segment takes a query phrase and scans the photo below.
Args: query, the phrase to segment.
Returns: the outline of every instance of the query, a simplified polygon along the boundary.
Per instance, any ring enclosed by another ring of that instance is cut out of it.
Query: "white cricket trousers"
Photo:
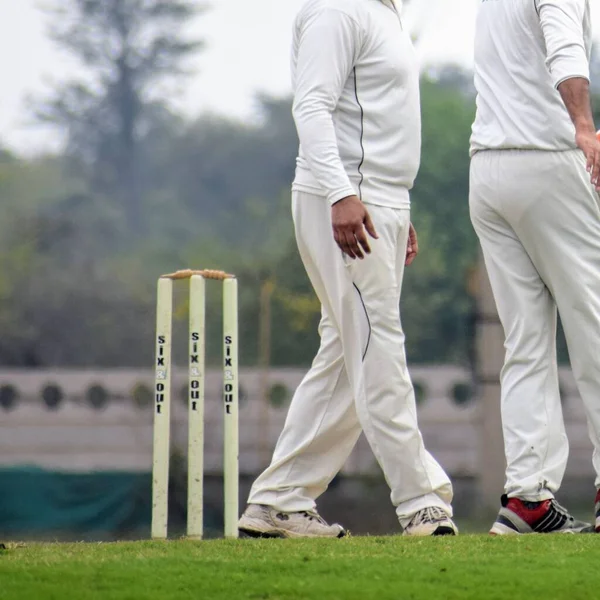
[[[406,363],[403,332],[400,321],[399,304],[411,212],[370,205],[368,209],[380,238],[369,241],[373,253],[360,262],[343,255],[333,239],[330,204],[322,197],[294,191],[292,203],[297,242],[305,268],[322,305],[322,317],[319,328],[321,345],[311,368],[295,393],[270,466],[255,482],[248,502],[272,506],[284,512],[311,510],[345,462],[363,430],[391,489],[391,499],[403,526],[418,511],[427,506],[439,506],[451,514],[452,486],[445,472],[426,450],[418,427],[415,398]]]
[[[573,372],[587,414],[590,436],[594,447],[593,462],[597,475],[596,486],[600,488],[600,219],[599,198],[589,181],[583,153],[577,150],[557,152],[503,150],[478,152],[471,162],[470,207],[472,221],[480,240],[499,315],[505,334],[505,363],[501,375],[501,407],[507,467],[506,494],[529,501],[550,499],[561,485],[568,457],[568,443],[563,420],[557,370],[556,343],[557,307],[564,328]]]

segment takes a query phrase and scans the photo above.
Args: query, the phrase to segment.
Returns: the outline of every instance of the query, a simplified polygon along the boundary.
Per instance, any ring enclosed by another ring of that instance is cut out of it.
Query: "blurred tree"
[[[150,298],[136,299],[128,288],[127,283],[119,280],[101,263],[81,259],[80,255],[68,251],[75,231],[67,220],[23,215],[12,222],[12,230],[0,242],[0,327],[2,334],[0,341],[0,364],[13,366],[44,367],[63,365],[80,366],[116,366],[124,364],[141,364],[144,357],[151,362],[151,319],[141,318],[143,314],[151,316]]]
[[[93,190],[122,202],[129,232],[142,231],[141,189],[138,157],[145,137],[150,129],[155,105],[163,103],[180,77],[186,74],[185,61],[202,48],[202,43],[183,37],[184,26],[203,11],[203,6],[190,0],[55,0],[47,10],[52,38],[81,68],[80,76],[61,84],[50,96],[39,103],[38,116],[44,121],[60,127],[67,133],[68,152],[78,169],[82,169]]]
[[[7,150],[3,148],[0,143],[0,164],[8,163],[13,162],[16,160],[14,156]]]
[[[403,292],[402,311],[409,359],[421,363],[440,362],[466,362],[472,337],[469,330],[473,305],[467,289],[468,278],[477,256],[477,240],[470,222],[468,202],[469,184],[469,140],[475,108],[473,98],[464,94],[463,78],[458,76],[456,87],[449,86],[447,82],[427,80],[422,81],[423,141],[421,168],[412,195],[412,218],[420,235],[420,255],[412,268],[408,269]]]
[[[151,319],[140,319],[140,315],[151,312],[152,296],[139,294],[129,281],[122,279],[109,260],[111,239],[108,232],[114,229],[114,212],[106,211],[103,198],[91,198],[76,179],[65,178],[60,158],[50,157],[27,161],[15,158],[0,161],[0,203],[3,213],[0,230],[0,364],[15,366],[92,365],[143,364],[144,359],[151,360]]]
[[[473,77],[473,73],[459,66],[455,65],[444,64],[436,67],[430,67],[427,71],[427,79],[434,81],[441,86],[456,91],[460,91],[470,100],[476,96],[476,92]]]
[[[165,181],[194,217],[193,223],[202,230],[203,224],[208,224],[209,231],[213,233],[216,222],[232,244],[244,242],[255,234],[246,227],[242,216],[254,199],[267,199],[272,203],[274,198],[279,198],[281,190],[286,189],[289,199],[289,188],[294,175],[298,141],[292,117],[290,100],[259,97],[258,102],[259,121],[251,125],[209,115],[202,117],[185,130],[183,134],[172,146],[163,171]]]
[[[115,235],[124,237],[122,211],[104,194],[92,190],[78,177],[64,173],[62,156],[28,160],[0,152],[0,292],[0,365],[142,366],[152,364],[155,277],[184,266],[221,268],[235,272],[240,278],[240,310],[241,360],[248,366],[259,361],[260,291],[271,281],[271,356],[273,365],[307,365],[313,357],[318,341],[319,306],[300,260],[293,237],[289,187],[293,174],[297,142],[288,99],[261,99],[261,120],[252,124],[205,117],[191,124],[158,104],[147,105],[144,110],[153,112],[137,154],[143,185],[146,234],[124,248],[115,241]],[[464,94],[461,75],[455,81],[423,81],[423,164],[413,192],[413,218],[420,235],[421,255],[407,273],[403,291],[402,314],[407,337],[407,351],[410,363],[468,362],[471,303],[465,284],[476,254],[477,243],[468,216],[468,141],[474,108],[472,98]],[[212,364],[220,362],[219,323],[221,300],[218,286],[209,286],[207,355]],[[185,337],[185,295],[181,287],[176,298],[178,339]],[[173,348],[179,365],[185,363],[185,345]]]

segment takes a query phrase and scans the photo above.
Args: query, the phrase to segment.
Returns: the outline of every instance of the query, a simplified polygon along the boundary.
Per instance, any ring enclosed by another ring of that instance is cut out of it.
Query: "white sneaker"
[[[346,530],[339,524],[330,525],[315,511],[308,511],[285,513],[268,506],[255,504],[250,504],[238,522],[239,533],[244,536],[270,538],[316,538],[320,537],[339,538],[346,536]]]
[[[403,535],[412,536],[433,536],[454,535],[458,535],[458,528],[447,513],[442,509],[436,506],[431,506],[418,511],[413,517],[403,531]]]

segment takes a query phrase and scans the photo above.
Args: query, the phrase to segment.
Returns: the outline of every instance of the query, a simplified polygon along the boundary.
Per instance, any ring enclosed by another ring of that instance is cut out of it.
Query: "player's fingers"
[[[598,186],[600,178],[600,151],[596,150],[594,153],[594,158],[592,172],[592,183],[596,186]]]
[[[592,171],[593,166],[594,162],[594,153],[590,151],[587,155],[587,160],[586,169],[588,173],[591,173]]]
[[[342,240],[340,235],[336,228],[333,228],[333,233],[334,239],[339,248],[343,251],[344,251]]]
[[[594,172],[596,161],[596,150],[594,149],[589,152],[587,159],[588,167],[588,171],[590,174],[590,178],[593,182],[594,178]]]
[[[369,234],[372,238],[377,239],[379,237],[377,233],[374,225],[368,212],[368,211],[365,210],[365,217],[363,222],[364,226]]]
[[[346,236],[343,230],[335,230],[334,237],[338,246],[344,254],[348,255],[352,258],[355,258],[354,254],[352,250],[347,242]]]
[[[370,254],[371,250],[364,227],[361,225],[354,233],[356,239],[360,247],[368,254]]]
[[[337,231],[338,237],[338,245],[341,249],[343,253],[351,257],[351,258],[355,258],[354,252],[353,252],[348,240],[346,233],[343,229]]]
[[[351,250],[353,258],[363,259],[364,257],[363,253],[360,247],[356,236],[353,231],[347,231],[345,234],[346,238],[346,242]]]
[[[415,228],[411,226],[411,241],[410,239],[412,251],[413,252],[415,256],[419,253],[419,249],[418,238]]]
[[[405,266],[410,266],[416,257],[416,254],[413,252],[407,255],[405,263]]]
[[[340,247],[343,253],[351,257],[351,258],[355,258],[354,257],[350,248],[346,243],[344,239],[343,241],[340,242]]]
[[[595,152],[591,154],[590,182],[595,186],[597,185],[598,174],[598,170],[596,162],[596,154]]]

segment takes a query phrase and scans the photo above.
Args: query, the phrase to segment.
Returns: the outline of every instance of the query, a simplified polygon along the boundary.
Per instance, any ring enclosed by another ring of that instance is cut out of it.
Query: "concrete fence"
[[[152,451],[153,387],[152,370],[23,371],[3,369],[0,373],[0,466],[32,465],[67,471],[123,470],[132,471],[147,471],[151,468]],[[428,448],[452,476],[479,477],[488,467],[483,460],[486,440],[482,432],[482,403],[472,396],[471,377],[465,369],[448,366],[411,368],[419,400],[418,408],[421,428]],[[283,424],[291,396],[304,374],[304,369],[274,369],[266,373],[256,369],[242,369],[240,373],[241,391],[240,424],[240,468],[242,474],[253,475],[266,466]],[[571,448],[569,476],[593,478],[591,459],[592,448],[588,436],[584,412],[569,369],[562,369],[560,375],[564,399],[564,411]],[[222,426],[221,371],[209,369],[206,376],[206,412],[205,461],[207,474],[220,474],[222,457]],[[185,454],[187,441],[186,375],[184,370],[177,370],[173,377],[172,450]],[[370,475],[380,473],[366,440],[362,436],[342,472],[349,475]]]

